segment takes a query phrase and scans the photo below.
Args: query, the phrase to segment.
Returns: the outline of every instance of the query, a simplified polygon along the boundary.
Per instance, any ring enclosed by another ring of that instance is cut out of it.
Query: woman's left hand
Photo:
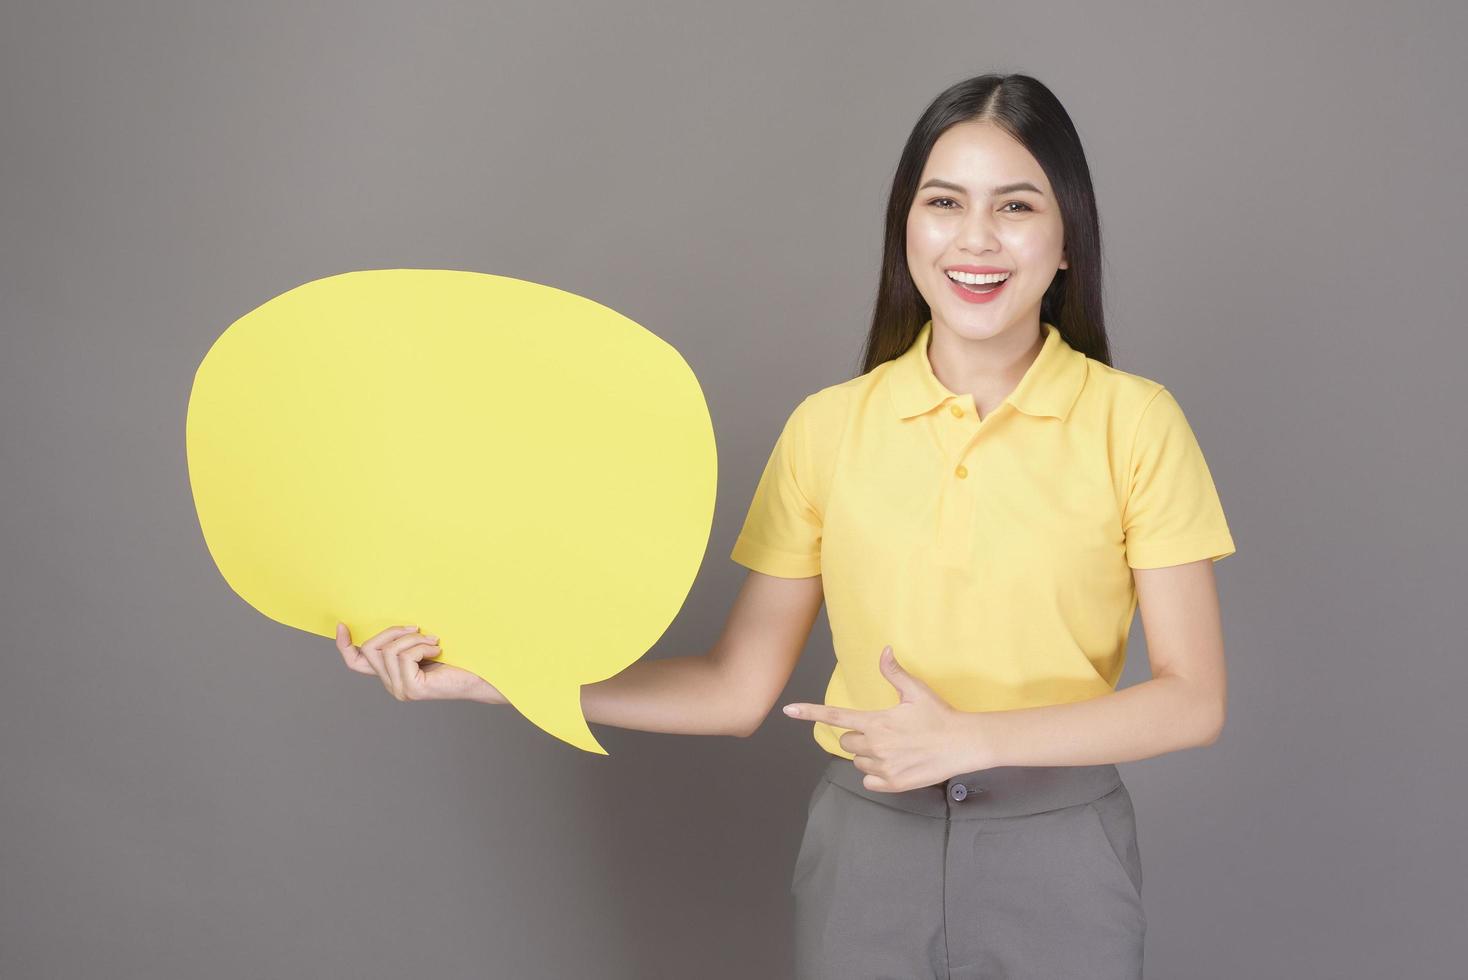
[[[980,747],[976,744],[978,714],[955,710],[926,684],[899,666],[890,646],[883,648],[879,663],[881,672],[900,694],[900,703],[889,709],[870,711],[804,703],[785,705],[784,713],[796,719],[822,722],[850,730],[839,737],[840,746],[854,755],[854,766],[866,774],[862,783],[867,789],[884,792],[900,792],[944,782],[953,775],[988,767],[975,759]]]

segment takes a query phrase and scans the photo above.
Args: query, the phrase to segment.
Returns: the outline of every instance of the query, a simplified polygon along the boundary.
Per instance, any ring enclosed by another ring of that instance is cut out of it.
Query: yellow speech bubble
[[[229,586],[260,613],[283,624],[334,639],[338,620],[364,639],[393,624],[413,624],[440,637],[440,661],[471,671],[493,684],[532,724],[583,750],[606,754],[581,715],[580,686],[614,676],[652,647],[680,610],[705,555],[718,481],[712,421],[697,378],[676,349],[627,317],[584,297],[524,280],[473,272],[417,269],[352,272],[304,284],[270,300],[227,327],[198,367],[188,406],[186,432],[188,470],[200,526],[209,552]]]

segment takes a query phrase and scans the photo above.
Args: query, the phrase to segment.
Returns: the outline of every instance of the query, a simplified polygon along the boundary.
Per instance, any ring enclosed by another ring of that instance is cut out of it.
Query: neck
[[[981,417],[987,417],[1014,389],[1038,355],[1044,341],[1044,331],[1037,316],[1033,323],[1011,327],[991,336],[977,339],[962,336],[934,319],[927,354],[933,373],[946,388],[956,394],[970,394]]]

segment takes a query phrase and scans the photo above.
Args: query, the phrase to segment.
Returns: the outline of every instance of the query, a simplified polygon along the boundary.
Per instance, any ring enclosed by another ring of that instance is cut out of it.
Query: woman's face
[[[1038,330],[1041,301],[1059,268],[1065,268],[1062,216],[1042,167],[1025,148],[993,123],[970,121],[952,126],[937,139],[927,160],[907,222],[907,262],[912,279],[930,307],[935,324],[970,339],[985,339],[1012,329]],[[968,291],[951,279],[947,271],[961,266],[988,267],[1010,273],[1002,287],[988,296]]]

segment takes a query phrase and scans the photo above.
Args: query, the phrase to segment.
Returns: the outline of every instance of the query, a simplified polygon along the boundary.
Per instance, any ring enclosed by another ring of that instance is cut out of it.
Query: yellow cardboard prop
[[[717,470],[715,435],[699,382],[677,350],[633,321],[582,296],[514,278],[462,271],[380,270],[340,274],[291,289],[237,320],[213,344],[197,371],[185,421],[188,470],[203,537],[224,579],[246,602],[272,620],[332,639],[339,620],[359,639],[400,623],[440,636],[440,660],[488,679],[531,722],[575,747],[606,755],[581,714],[579,686],[614,676],[656,643],[683,604],[705,553],[714,510]]]

